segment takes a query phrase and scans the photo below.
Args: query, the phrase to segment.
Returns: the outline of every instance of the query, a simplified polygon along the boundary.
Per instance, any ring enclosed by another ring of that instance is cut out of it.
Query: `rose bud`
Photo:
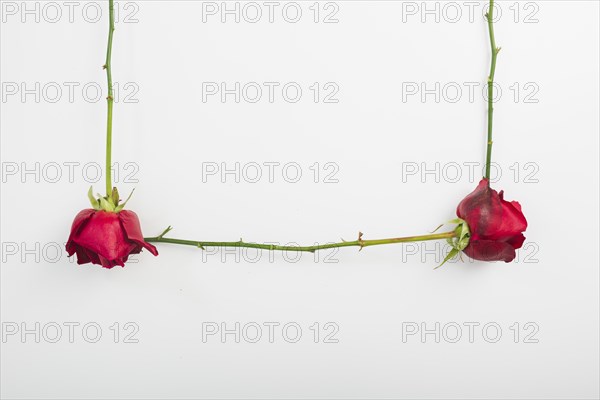
[[[470,239],[468,244],[462,251],[472,259],[484,261],[501,261],[510,262],[516,257],[515,250],[521,247],[525,239],[523,233],[527,227],[527,222],[521,210],[520,204],[515,201],[505,201],[503,197],[503,191],[497,192],[489,187],[489,181],[484,178],[473,192],[461,201],[457,208],[457,216],[467,222],[470,232]]]
[[[143,247],[156,256],[158,255],[156,248],[144,240],[138,217],[133,211],[123,210],[125,203],[118,205],[118,193],[115,188],[112,197],[94,199],[90,190],[89,197],[95,209],[86,209],[79,212],[73,222],[69,238],[66,247],[69,256],[76,254],[78,264],[91,263],[101,265],[105,268],[112,268],[117,265],[124,266],[130,254],[139,254]]]

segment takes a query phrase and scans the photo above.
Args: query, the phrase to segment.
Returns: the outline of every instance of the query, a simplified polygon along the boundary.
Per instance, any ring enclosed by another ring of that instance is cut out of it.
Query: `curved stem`
[[[271,244],[250,243],[242,241],[229,242],[197,241],[169,238],[163,236],[170,231],[172,227],[168,227],[163,233],[155,237],[144,238],[145,242],[166,243],[177,244],[198,247],[203,249],[206,247],[215,247],[254,248],[268,250],[272,251],[277,250],[288,251],[309,252],[313,253],[318,250],[345,247],[358,247],[360,248],[372,246],[398,243],[436,240],[452,238],[458,235],[453,231],[441,233],[407,237],[394,238],[370,240],[362,240],[362,233],[359,233],[358,240],[309,246],[283,246]]]
[[[112,139],[112,126],[113,104],[114,101],[113,94],[112,73],[111,66],[112,45],[114,28],[114,0],[109,0],[109,30],[107,50],[106,57],[106,61],[103,68],[106,69],[107,75],[108,90],[107,103],[108,108],[107,115],[106,155],[106,163],[105,167],[106,171],[106,193],[107,197],[110,197],[112,193],[111,165]]]
[[[492,138],[493,116],[493,89],[497,55],[500,50],[500,48],[496,46],[494,33],[493,20],[494,0],[490,0],[488,12],[486,14],[488,25],[491,49],[491,62],[490,73],[488,77],[488,116],[487,139],[486,167],[485,172],[485,178],[490,179],[491,159],[493,141]]]

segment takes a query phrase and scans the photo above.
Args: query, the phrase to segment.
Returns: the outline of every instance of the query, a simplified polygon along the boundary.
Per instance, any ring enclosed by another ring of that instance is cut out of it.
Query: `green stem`
[[[493,20],[494,0],[490,0],[488,13],[487,11],[486,16],[488,23],[489,33],[491,48],[491,62],[490,73],[488,77],[488,116],[487,139],[486,167],[485,174],[485,178],[490,179],[491,160],[493,140],[492,138],[493,116],[493,89],[495,72],[497,56],[500,48],[496,46],[494,33]]]
[[[272,251],[277,250],[288,251],[309,252],[313,253],[318,250],[345,247],[358,247],[360,248],[372,246],[398,243],[436,240],[452,238],[457,236],[455,231],[417,236],[371,240],[363,240],[360,232],[358,240],[309,246],[283,246],[271,244],[250,243],[242,241],[228,242],[198,241],[167,238],[163,236],[173,228],[168,227],[163,233],[155,237],[144,238],[145,242],[166,243],[177,244],[198,247],[203,249],[206,247],[217,247],[254,248],[268,250]]]
[[[106,147],[106,163],[105,167],[106,171],[106,193],[108,199],[111,196],[112,192],[111,166],[112,140],[112,127],[113,105],[114,100],[113,95],[112,73],[111,66],[112,45],[114,28],[114,0],[109,0],[109,30],[106,60],[104,67],[107,73],[108,92],[107,101],[108,108],[107,115],[107,124]]]

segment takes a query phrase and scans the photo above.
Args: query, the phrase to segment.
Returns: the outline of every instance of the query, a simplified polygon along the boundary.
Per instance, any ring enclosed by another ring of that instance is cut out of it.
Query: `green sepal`
[[[454,246],[453,247],[459,251],[461,251],[468,246],[470,238],[470,230],[466,221],[460,219],[456,220],[460,221],[456,229],[458,236],[454,242]]]
[[[101,207],[104,211],[114,212],[115,210],[115,208],[113,204],[112,205],[112,200],[108,200],[104,197],[103,197],[98,194]]]
[[[102,196],[98,193],[96,198],[93,194],[93,187],[90,187],[87,194],[89,200],[94,210],[101,210],[109,212],[119,212],[124,209],[125,206],[132,196],[135,189],[131,191],[131,192],[127,198],[123,203],[119,204],[119,194],[118,189],[114,186],[110,195],[106,196]]]
[[[458,255],[460,251],[455,248],[453,248],[447,255],[444,259],[442,263],[433,269],[437,269],[444,265],[445,263],[453,258]]]
[[[120,198],[119,197],[119,193],[117,188],[115,187],[113,187],[111,195],[112,204],[116,207],[119,203]]]
[[[452,248],[443,261],[436,269],[440,267],[450,260],[456,256],[468,246],[470,238],[470,230],[468,225],[465,220],[458,218],[446,222],[449,224],[457,224],[455,230],[456,236],[452,238],[447,239],[448,245]]]
[[[120,212],[125,206],[129,200],[132,197],[134,190],[135,192],[135,188],[134,188],[129,195],[125,201],[121,204],[116,206],[115,208],[115,212]]]
[[[94,210],[101,210],[100,203],[93,195],[93,188],[91,185],[88,191],[88,198]]]

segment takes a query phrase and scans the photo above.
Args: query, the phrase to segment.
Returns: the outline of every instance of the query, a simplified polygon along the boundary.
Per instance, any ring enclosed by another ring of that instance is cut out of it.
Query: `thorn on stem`
[[[363,233],[359,231],[358,238],[358,240],[357,240],[360,247],[359,249],[359,253],[364,247],[364,243],[362,239],[363,235]]]

